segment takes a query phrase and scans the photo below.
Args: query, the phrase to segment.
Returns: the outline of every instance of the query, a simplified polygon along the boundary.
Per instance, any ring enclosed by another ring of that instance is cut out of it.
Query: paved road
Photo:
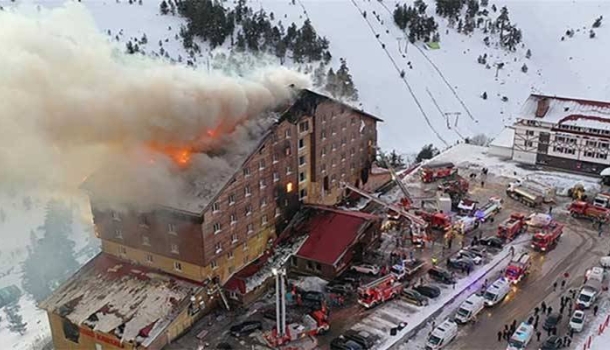
[[[565,271],[570,274],[566,290],[581,286],[586,269],[597,264],[600,258],[608,252],[608,236],[600,238],[587,221],[579,221],[560,214],[558,220],[566,223],[567,227],[557,248],[547,254],[533,253],[534,263],[531,275],[520,285],[514,288],[503,303],[491,309],[487,309],[474,326],[466,326],[460,331],[457,340],[447,349],[481,350],[506,349],[506,342],[497,340],[497,332],[515,320],[519,323],[525,320],[533,313],[533,309],[543,301],[552,306],[554,310],[559,311],[560,297],[566,292],[561,290],[553,291],[553,283],[561,279]],[[567,311],[565,311],[563,321],[558,330],[558,335],[564,336],[568,329],[567,325],[568,321]],[[527,349],[536,349],[539,343],[534,340]],[[541,342],[548,336],[545,331],[541,330],[542,334]],[[539,323],[543,323],[542,317]]]

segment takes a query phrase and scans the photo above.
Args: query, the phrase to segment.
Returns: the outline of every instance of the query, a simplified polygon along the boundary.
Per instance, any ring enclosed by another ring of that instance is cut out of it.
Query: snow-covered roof
[[[147,347],[174,319],[178,314],[183,301],[190,298],[191,294],[200,292],[201,286],[155,271],[120,261],[102,252],[84,266],[41,304],[41,308],[56,313],[78,325],[84,325],[100,332],[117,335],[123,342],[136,341]]]
[[[549,96],[533,94],[528,97],[523,105],[518,118],[530,120],[538,120],[551,123],[559,123],[568,117],[575,116],[596,117],[606,119],[610,122],[610,102],[605,102]],[[548,109],[541,118],[536,116],[539,106],[539,102],[545,99],[548,103]],[[580,122],[577,124],[580,126]]]
[[[510,148],[513,146],[514,140],[514,129],[509,127],[505,127],[492,141],[489,146],[502,147]]]

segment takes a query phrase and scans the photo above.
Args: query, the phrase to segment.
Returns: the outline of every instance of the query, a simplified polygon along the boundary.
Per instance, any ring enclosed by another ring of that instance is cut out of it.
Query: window
[[[179,249],[177,244],[173,243],[170,244],[170,249],[171,253],[178,254],[179,254]]]
[[[305,189],[301,189],[299,193],[299,197],[301,200],[306,198],[307,196],[307,190]]]
[[[323,146],[321,150],[321,153],[322,157],[326,156],[327,151],[326,146]]]
[[[278,207],[276,207],[275,210],[275,217],[279,217],[281,214],[281,209]]]
[[[293,185],[290,181],[286,186],[286,192],[288,193],[292,192],[293,188]]]
[[[602,159],[607,159],[608,154],[607,156],[607,154],[598,153],[597,156],[597,158]]]
[[[527,147],[531,147],[533,146],[533,142],[531,141],[526,141],[525,144]]]
[[[233,205],[235,202],[235,198],[234,194],[230,194],[228,197],[228,199],[229,205]]]
[[[323,129],[322,128],[321,135],[322,140],[325,140],[326,138],[326,131],[327,130]]]
[[[315,263],[315,268],[317,271],[321,271],[321,264],[319,263]]]
[[[248,185],[246,185],[244,191],[245,189],[245,195],[246,197],[251,196],[252,192],[251,194],[251,187]]]
[[[139,224],[141,227],[148,228],[150,226],[149,223],[148,217],[144,214],[140,214],[142,215],[139,215]]]
[[[119,248],[119,254],[122,255],[126,255],[127,253],[127,251],[125,247],[121,246]]]
[[[175,261],[174,264],[174,269],[177,271],[182,271],[182,267],[180,262]]]
[[[213,202],[212,210],[213,212],[217,212],[220,211],[220,204],[219,202],[215,202],[214,204]]]
[[[252,225],[251,223],[247,225],[247,231],[248,233],[252,233],[254,231],[253,228],[253,223]]]
[[[238,240],[238,238],[236,234],[232,234],[231,237],[231,241],[232,243],[236,243]]]
[[[325,123],[326,123],[327,119],[327,117],[325,114],[322,118],[322,122]]]
[[[288,128],[285,132],[285,136],[286,138],[290,138],[291,136],[291,130],[289,129]]]
[[[286,156],[290,156],[291,154],[291,147],[289,146],[288,145],[285,149],[285,154]]]
[[[168,233],[173,234],[177,234],[177,233],[175,225],[176,224],[168,223]]]
[[[598,145],[602,148],[603,148],[607,149],[609,145],[608,143],[604,143],[602,142]]]
[[[251,215],[252,211],[252,207],[251,205],[247,205],[245,209],[245,215],[247,216]]]
[[[355,117],[352,117],[350,121],[351,126],[352,125],[355,125],[356,119]]]
[[[323,181],[323,189],[324,191],[328,191],[330,189],[330,185],[329,178],[328,176],[324,176]]]
[[[356,133],[354,132],[352,132],[351,135],[351,141],[354,141],[356,137]]]
[[[147,254],[146,256],[146,260],[148,263],[152,263],[153,261],[153,256],[151,254]]]
[[[527,136],[532,136],[534,135],[534,131],[530,130],[527,130],[526,133]]]
[[[221,252],[222,252],[222,246],[220,242],[217,242],[215,245],[215,253],[217,254]]]
[[[261,208],[266,206],[267,205],[267,201],[266,197],[262,197],[260,200],[260,206]]]
[[[331,162],[331,166],[334,167],[336,166],[336,159],[332,159]]]
[[[148,236],[144,235],[143,237],[142,235],[142,244],[146,246],[150,246],[150,240]]]
[[[334,127],[331,128],[331,133],[333,136],[336,135],[336,128]]]
[[[232,274],[233,273],[235,269],[234,266],[229,266],[228,270],[229,274]]]
[[[244,167],[246,168],[243,168],[243,175],[246,177],[250,176],[250,171],[248,167]]]
[[[336,143],[332,143],[331,146],[331,150],[334,151],[337,149]]]
[[[279,161],[279,157],[277,153],[273,153],[272,160],[273,160],[273,164],[275,164]]]
[[[306,163],[306,159],[305,156],[300,156],[299,159],[299,166],[301,166],[305,164]]]
[[[265,167],[265,160],[263,159],[264,160],[260,160],[259,163],[259,170],[263,170]]]
[[[229,253],[228,251],[227,258],[228,259],[233,259],[234,257],[234,255],[232,251],[230,251]]]
[[[300,172],[299,175],[299,182],[303,182],[306,181],[306,174],[304,172]]]
[[[356,149],[352,148],[350,150],[350,156],[354,156],[355,154],[355,150]]]
[[[301,133],[305,132],[309,130],[309,125],[308,121],[304,121],[304,122],[299,123],[299,132]]]
[[[341,145],[342,147],[346,145],[346,138],[344,137],[342,138],[341,139]]]
[[[264,189],[266,187],[266,183],[265,179],[261,179],[260,181],[259,179],[259,185],[260,189]]]
[[[344,162],[346,160],[346,156],[345,153],[341,153],[341,162]]]
[[[244,251],[248,250],[248,241],[246,240],[243,245],[243,249]],[[247,259],[246,260],[247,262]]]
[[[273,174],[273,182],[278,182],[280,178],[279,175],[279,173],[275,172]]]
[[[299,139],[298,144],[298,148],[301,149],[305,147],[304,139],[300,138],[302,139]]]
[[[230,217],[230,223],[231,225],[235,225],[237,222],[237,218],[235,214],[231,214]]]
[[[115,229],[115,238],[122,239],[123,239],[123,234],[121,229]]]
[[[267,215],[263,215],[261,219],[261,221],[262,225],[266,225],[268,222],[268,220]]]
[[[211,265],[211,268],[214,269],[218,268],[218,263],[214,260],[213,260],[210,265]]]
[[[216,234],[220,232],[221,230],[221,224],[219,223],[215,223],[213,226],[213,230],[214,234]]]
[[[590,151],[586,151],[585,153],[584,151],[584,156],[587,157],[595,157],[595,153]]]
[[[589,147],[597,147],[597,142],[593,141],[586,141],[586,146]]]
[[[292,169],[290,165],[286,167],[286,175],[290,175],[292,173]]]
[[[112,219],[115,221],[121,221],[121,217],[119,213],[115,211],[112,211],[111,216],[112,214]]]
[[[326,172],[326,164],[322,164],[321,167],[321,172],[324,173]]]
[[[346,123],[345,122],[341,124],[342,131],[343,130],[347,129],[346,128]]]
[[[95,350],[103,350],[103,348],[101,344],[95,343]]]

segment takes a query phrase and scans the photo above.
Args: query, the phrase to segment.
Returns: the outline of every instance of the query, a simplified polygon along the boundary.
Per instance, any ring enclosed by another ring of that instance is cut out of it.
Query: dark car
[[[344,295],[352,293],[354,291],[354,287],[350,284],[337,282],[338,283],[329,283],[325,288],[327,292],[332,293],[340,294]]]
[[[553,313],[546,317],[544,324],[543,325],[543,329],[546,330],[551,330],[557,328],[557,327],[561,321],[562,317],[562,314],[557,313]]]
[[[230,334],[235,337],[239,337],[242,335],[248,335],[256,331],[261,330],[262,330],[262,322],[258,321],[246,321],[239,324],[235,325],[230,328]]]
[[[363,349],[371,349],[375,344],[375,337],[371,334],[365,331],[348,330],[344,333],[344,337],[357,343],[362,346]]]
[[[448,268],[459,269],[465,269],[469,268],[472,269],[474,265],[474,262],[470,259],[464,256],[458,256],[447,259],[447,266]]]
[[[441,268],[437,267],[432,267],[434,268],[429,269],[427,273],[431,279],[438,281],[445,284],[453,284],[457,281],[455,279],[450,272]]]
[[[541,344],[540,349],[543,350],[556,350],[561,348],[561,338],[557,336],[553,335],[548,338]]]
[[[348,272],[343,273],[336,281],[341,284],[349,284],[353,286],[359,286],[362,280],[362,276],[357,273],[350,271],[346,271]]]
[[[493,248],[502,249],[504,245],[504,241],[501,239],[497,237],[485,237],[478,240],[478,244],[484,246]]]
[[[224,343],[221,343],[217,344],[216,349],[223,350],[233,350],[233,347],[228,343],[222,342]]]
[[[301,303],[303,306],[308,307],[314,309],[319,309],[325,300],[325,297],[323,293],[315,291],[301,291],[300,293]]]
[[[422,295],[418,292],[412,289],[409,289],[405,288],[402,292],[402,299],[403,299],[409,303],[420,306],[424,306],[428,305],[428,301],[427,298]]]
[[[415,290],[420,293],[420,294],[429,298],[437,298],[441,293],[441,292],[440,288],[435,286],[429,285],[419,285],[419,286],[412,288]]]
[[[364,350],[364,348],[359,344],[358,343],[343,336],[339,336],[339,337],[333,339],[330,344],[330,349],[333,350]]]

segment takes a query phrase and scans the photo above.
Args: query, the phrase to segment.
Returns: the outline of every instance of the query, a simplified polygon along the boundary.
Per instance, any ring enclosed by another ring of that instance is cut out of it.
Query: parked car
[[[367,350],[372,348],[375,344],[375,337],[371,333],[364,331],[347,330],[344,334],[344,337],[357,343],[362,346],[362,348]]]
[[[350,284],[343,283],[334,283],[330,284],[330,282],[325,288],[327,292],[332,293],[340,294],[344,295],[352,293],[354,291],[354,287]]]
[[[562,317],[562,314],[558,313],[553,313],[546,317],[544,324],[543,325],[543,329],[546,330],[551,330],[557,328],[557,327],[561,321]]]
[[[229,343],[223,342],[217,344],[216,349],[223,350],[233,350],[233,348]]]
[[[483,260],[482,256],[478,255],[475,253],[471,251],[462,249],[457,254],[457,258],[465,257],[473,261],[475,265],[479,265],[481,264]]]
[[[379,266],[368,264],[361,264],[357,265],[353,265],[350,269],[361,273],[372,275],[378,275],[380,271],[380,270]]]
[[[429,298],[437,298],[441,293],[441,289],[438,287],[430,285],[419,285],[419,286],[412,288],[421,294],[422,295]]]
[[[325,296],[323,293],[315,291],[300,291],[301,306],[302,305],[316,310],[321,308],[322,303],[325,301]]]
[[[427,273],[430,278],[439,282],[446,284],[453,284],[457,281],[455,279],[450,272],[444,269],[438,267],[434,267],[430,269],[429,269]]]
[[[346,284],[349,284],[353,286],[359,286],[362,280],[362,279],[361,275],[354,271],[346,271],[335,281]]]
[[[479,245],[490,247],[498,249],[502,249],[504,245],[504,241],[500,238],[494,236],[492,237],[486,237],[482,238],[478,241]]]
[[[230,334],[235,337],[239,337],[242,335],[248,335],[256,331],[262,330],[262,322],[258,321],[246,321],[239,324],[230,327]]]
[[[576,332],[581,332],[583,329],[586,317],[584,312],[581,310],[575,310],[571,318],[568,326]]]
[[[559,336],[553,335],[546,339],[541,345],[540,350],[556,350],[561,348],[561,339]]]
[[[483,258],[485,258],[487,255],[486,248],[483,246],[468,246],[464,248],[464,249],[477,255]]]
[[[470,259],[464,256],[453,256],[455,257],[448,258],[447,261],[447,266],[448,268],[459,269],[464,269],[471,268],[474,266],[474,262]]]
[[[339,337],[333,339],[330,344],[330,349],[333,350],[364,350],[364,348],[359,344],[358,343],[343,336],[339,336]]]
[[[426,306],[428,305],[428,301],[426,297],[425,297],[415,290],[409,288],[405,288],[402,292],[402,298],[406,301],[412,304],[420,306]]]

